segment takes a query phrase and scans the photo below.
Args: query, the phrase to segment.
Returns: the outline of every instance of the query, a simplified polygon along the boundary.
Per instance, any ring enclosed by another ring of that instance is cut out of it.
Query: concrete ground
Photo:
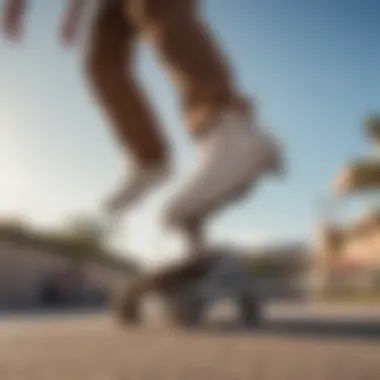
[[[255,331],[247,331],[232,323],[216,322],[205,328],[192,331],[180,330],[165,324],[149,324],[143,327],[123,329],[116,325],[110,315],[52,315],[28,317],[4,317],[0,319],[0,380],[22,379],[29,380],[80,380],[189,379],[199,380],[206,379],[289,380],[293,379],[308,380],[342,379],[347,380],[380,380],[380,307],[334,307],[323,305],[307,306],[274,306],[268,309],[265,326]]]

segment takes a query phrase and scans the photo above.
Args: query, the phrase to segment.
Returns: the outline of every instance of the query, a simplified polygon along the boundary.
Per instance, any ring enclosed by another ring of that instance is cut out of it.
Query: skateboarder
[[[134,166],[119,191],[106,202],[106,210],[109,215],[115,215],[133,205],[170,177],[171,165],[170,151],[158,119],[139,87],[134,74],[134,52],[135,42],[141,39],[147,40],[158,55],[172,80],[180,101],[183,120],[198,150],[198,157],[185,183],[179,187],[165,207],[164,219],[169,226],[183,228],[202,221],[250,189],[273,170],[279,169],[281,164],[280,149],[273,136],[258,126],[257,117],[252,102],[237,85],[234,73],[201,17],[198,0],[102,0],[92,25],[85,66],[88,81],[100,105],[109,119],[119,142],[127,156],[133,159]],[[65,44],[75,43],[83,14],[88,5],[85,0],[69,0],[66,14],[63,19],[61,35]],[[7,36],[14,39],[21,37],[22,20],[26,7],[26,0],[8,0],[4,14],[4,31]]]

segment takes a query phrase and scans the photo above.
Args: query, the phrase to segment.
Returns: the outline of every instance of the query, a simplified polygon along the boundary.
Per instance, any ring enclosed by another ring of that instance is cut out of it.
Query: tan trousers
[[[140,38],[147,39],[158,55],[173,81],[181,101],[183,117],[191,133],[195,135],[200,134],[213,118],[217,117],[221,110],[237,107],[245,112],[249,112],[249,103],[237,93],[231,71],[198,13],[198,0],[102,0],[100,7],[92,28],[86,66],[89,81],[100,104],[109,118],[123,147],[132,153],[139,163],[147,165],[160,163],[168,159],[168,148],[160,126],[147,100],[141,92],[133,74],[134,44]]]

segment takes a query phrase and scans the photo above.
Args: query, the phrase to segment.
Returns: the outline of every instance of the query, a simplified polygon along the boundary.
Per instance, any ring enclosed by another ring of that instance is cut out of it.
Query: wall
[[[0,242],[0,308],[34,305],[38,303],[41,295],[40,291],[42,282],[49,275],[54,275],[68,272],[71,276],[77,273],[83,283],[83,290],[86,292],[94,292],[101,290],[107,293],[111,292],[117,287],[121,286],[128,275],[125,271],[112,269],[98,263],[90,262],[81,262],[51,253],[41,251],[12,243],[4,243]],[[75,283],[69,277],[66,284],[70,287]]]

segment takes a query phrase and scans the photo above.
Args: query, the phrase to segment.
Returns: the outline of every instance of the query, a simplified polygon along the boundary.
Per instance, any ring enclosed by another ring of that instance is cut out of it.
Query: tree
[[[80,215],[72,218],[66,222],[65,227],[62,232],[66,236],[67,240],[75,242],[82,245],[96,248],[100,249],[104,249],[105,245],[106,231],[103,225],[97,220],[93,217],[85,215]]]
[[[106,231],[104,227],[93,218],[88,216],[77,216],[66,222],[64,228],[54,230],[34,229],[29,226],[20,218],[0,219],[0,240],[6,242],[31,247],[38,250],[42,253],[51,254],[55,254],[72,257],[74,259],[96,261],[106,266],[129,271],[134,273],[139,272],[140,268],[138,264],[130,259],[126,259],[107,248],[105,243]]]
[[[380,141],[380,114],[376,114],[371,116],[366,120],[365,125],[365,131],[367,136],[371,141],[375,143],[379,143]]]

